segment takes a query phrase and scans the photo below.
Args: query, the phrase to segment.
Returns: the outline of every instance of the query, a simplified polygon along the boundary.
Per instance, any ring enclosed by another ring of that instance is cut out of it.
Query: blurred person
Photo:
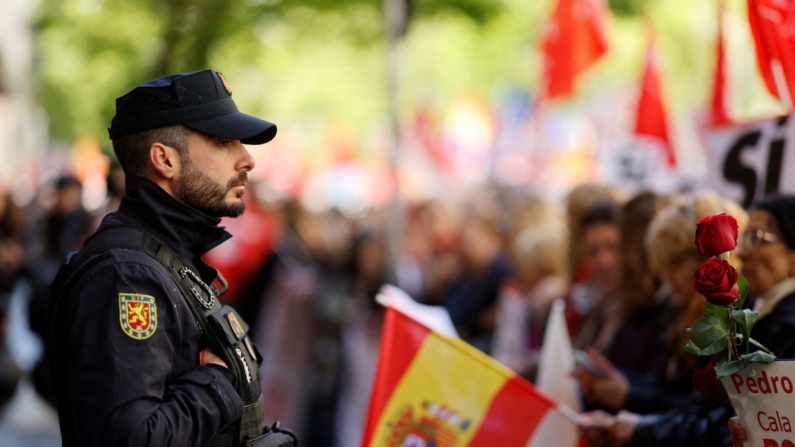
[[[52,205],[45,213],[41,220],[32,225],[27,239],[34,241],[27,244],[29,249],[27,255],[25,273],[30,282],[32,293],[28,302],[28,317],[30,329],[44,340],[47,331],[46,316],[49,299],[49,286],[55,277],[59,268],[71,251],[77,250],[90,234],[94,226],[92,219],[83,206],[82,199],[82,185],[78,179],[68,175],[57,178],[53,185]],[[52,379],[48,359],[44,355],[36,364],[32,373],[33,383],[37,391],[46,401],[55,406],[55,390],[52,385]]]
[[[376,257],[368,259],[374,263],[370,267],[380,272],[378,258],[383,256],[381,243],[366,230],[358,231],[359,226],[368,224],[347,217],[336,208],[322,214],[322,232],[325,255],[320,266],[319,284],[314,299],[314,311],[311,315],[311,362],[307,376],[302,377],[311,385],[303,385],[309,394],[305,410],[308,425],[305,430],[308,444],[318,447],[330,447],[334,445],[336,400],[341,378],[341,360],[342,338],[346,320],[346,309],[353,299],[354,284],[367,290],[377,286],[370,284],[382,281],[383,277],[378,274],[364,282],[358,281],[367,277],[360,273],[365,269],[358,262],[360,251],[364,250]]]
[[[350,289],[350,297],[344,309],[344,318],[340,336],[340,367],[334,421],[335,446],[360,445],[364,428],[362,423],[366,418],[378,357],[381,329],[383,322],[384,308],[375,301],[375,297],[384,283],[387,271],[386,258],[386,240],[384,234],[376,230],[362,230],[358,236],[354,250],[353,274]]]
[[[684,351],[687,340],[686,330],[702,317],[705,300],[693,287],[693,273],[707,259],[698,252],[694,242],[697,220],[724,212],[736,218],[741,232],[750,224],[748,216],[739,205],[709,192],[688,196],[680,196],[661,209],[650,223],[646,239],[651,265],[669,287],[675,318],[667,331],[666,358],[653,380],[631,380],[596,352],[589,352],[593,361],[600,366],[605,375],[602,379],[581,369],[578,373],[586,400],[600,403],[607,409],[618,414],[613,416],[600,412],[585,414],[582,425],[585,432],[600,432],[604,436],[611,436],[618,446],[719,445],[726,430],[720,427],[728,417],[719,406],[697,406],[698,394],[692,385],[692,375],[698,369],[710,363],[711,358],[690,354]],[[735,256],[732,261],[736,265],[740,264]]]
[[[116,155],[126,175],[126,193],[117,211],[106,216],[98,229],[77,254],[71,254],[53,282],[47,341],[57,399],[63,445],[201,445],[224,446],[254,445],[264,437],[290,439],[284,434],[267,432],[259,383],[259,358],[247,336],[245,322],[229,307],[218,303],[217,271],[202,260],[204,253],[231,237],[218,225],[222,216],[239,216],[247,207],[242,198],[248,172],[254,167],[254,160],[242,144],[265,144],[276,135],[276,125],[239,112],[232,99],[230,86],[219,72],[205,70],[166,76],[143,84],[118,99],[109,132]]]
[[[665,358],[665,349],[667,345],[666,331],[673,316],[673,310],[666,289],[661,289],[662,281],[651,267],[649,261],[649,252],[645,241],[648,228],[661,203],[665,203],[667,199],[645,191],[623,204],[619,226],[621,235],[620,249],[621,255],[621,279],[616,295],[619,305],[619,312],[616,316],[620,323],[605,353],[608,360],[626,374],[649,378],[654,377]]]
[[[503,244],[502,232],[500,226],[500,208],[491,203],[479,202],[472,205],[462,227],[460,239],[457,250],[461,260],[461,270],[456,278],[451,281],[446,288],[441,303],[449,312],[452,320],[462,338],[483,352],[490,353],[493,333],[496,321],[496,304],[500,288],[512,276]]]
[[[308,432],[305,427],[310,423],[309,404],[317,389],[307,386],[307,379],[313,371],[315,365],[313,348],[318,330],[318,301],[327,267],[326,225],[324,216],[310,211],[303,207],[299,200],[288,200],[280,211],[282,235],[272,256],[258,274],[259,278],[241,296],[238,306],[246,304],[249,313],[257,317],[252,323],[252,337],[262,353],[261,382],[264,400],[269,403],[265,409],[266,418],[288,424],[303,439]],[[331,351],[337,346],[332,343]]]
[[[8,402],[16,391],[22,372],[11,356],[6,343],[6,337],[8,326],[8,313],[11,295],[23,265],[24,251],[22,244],[22,234],[23,218],[22,211],[13,201],[9,194],[0,195],[0,409]]]
[[[461,272],[463,268],[461,254],[458,249],[464,220],[459,206],[449,202],[433,201],[422,205],[418,211],[420,224],[424,231],[426,242],[429,247],[429,254],[423,269],[424,273],[423,281],[424,285],[422,297],[422,302],[428,304],[439,305],[443,299],[446,288]]]
[[[778,359],[795,359],[795,340],[792,336],[795,331],[795,195],[775,195],[761,199],[751,206],[748,228],[740,237],[736,253],[742,261],[741,273],[745,276],[749,284],[748,295],[756,297],[753,309],[759,313],[759,319],[752,330],[751,337],[772,351]],[[738,419],[734,416],[729,422],[731,446],[740,447],[747,436]]]
[[[15,284],[17,277],[24,265],[25,250],[23,244],[23,237],[24,217],[23,210],[15,204],[9,193],[0,196],[0,294],[11,292]]]
[[[617,207],[622,201],[622,194],[617,188],[593,183],[583,183],[573,188],[566,198],[566,210],[570,235],[569,258],[569,264],[572,280],[576,283],[586,282],[589,274],[583,263],[583,255],[584,251],[581,246],[583,229],[582,224],[586,215],[590,213],[594,206],[599,203],[614,203]]]
[[[106,180],[106,188],[107,194],[105,202],[101,210],[97,213],[100,219],[109,213],[118,210],[120,204],[125,193],[125,174],[120,164],[115,159],[111,162],[109,171]],[[100,225],[98,221],[96,226]]]
[[[431,261],[432,249],[428,236],[422,223],[421,214],[423,205],[415,206],[409,205],[405,229],[405,243],[397,261],[395,275],[396,285],[403,290],[410,296],[419,302],[426,302],[425,282],[427,277],[426,269]]]
[[[620,310],[620,301],[614,297],[619,285],[621,269],[621,253],[620,249],[621,237],[619,225],[620,209],[614,201],[597,202],[578,224],[580,231],[578,236],[584,270],[588,279],[585,283],[573,285],[571,292],[571,302],[578,318],[573,322],[573,347],[580,349],[591,346],[600,352],[605,352],[613,338],[619,324],[618,314]]]
[[[568,233],[564,219],[546,201],[540,201],[536,203],[538,213],[529,213],[537,217],[523,221],[528,223],[511,241],[509,249],[511,264],[516,280],[508,282],[500,292],[497,324],[492,351],[493,357],[531,380],[535,378],[547,322],[553,300],[566,296],[569,287],[568,276]]]

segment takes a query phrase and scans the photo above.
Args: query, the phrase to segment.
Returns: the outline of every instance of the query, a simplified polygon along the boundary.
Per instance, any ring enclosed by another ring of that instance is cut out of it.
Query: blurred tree
[[[609,0],[609,5],[611,10],[617,15],[622,16],[626,16],[639,15],[641,11],[644,4],[648,0]]]
[[[234,41],[256,54],[257,27],[267,16],[266,22],[275,26],[279,22],[296,22],[292,18],[306,10],[325,13],[363,9],[381,10],[382,0],[43,0],[38,17],[33,25],[38,35],[38,94],[50,117],[52,136],[66,141],[86,132],[102,135],[114,112],[113,99],[134,85],[165,74],[207,68],[214,50]],[[487,23],[502,7],[502,0],[413,0],[415,17],[430,17],[451,12],[465,16],[477,23]],[[352,18],[343,23],[333,23],[343,28],[334,31],[348,33],[350,45],[369,47],[382,45],[383,23],[366,23]],[[305,31],[314,31],[306,24],[296,24]]]
[[[322,152],[320,137],[327,117],[346,122],[362,137],[385,116],[383,0],[41,0],[41,8],[33,25],[37,33],[35,62],[37,96],[48,112],[51,136],[68,141],[86,132],[98,136],[107,150],[111,147],[105,133],[115,109],[114,99],[142,82],[167,73],[212,67],[224,72],[235,90],[247,92],[234,97],[242,109],[300,127],[306,137],[299,144],[305,151]],[[417,100],[427,100],[442,113],[459,95],[473,93],[492,98],[496,88],[512,85],[532,90],[538,84],[540,71],[538,49],[540,33],[556,0],[412,0],[412,20],[405,41],[401,78],[400,114],[409,114]],[[684,0],[609,0],[614,16],[609,22],[611,52],[584,80],[580,90],[583,98],[616,88],[634,89],[639,77],[646,37],[639,15],[641,5],[658,34],[665,71],[666,91],[672,111],[690,110],[706,105],[714,62],[715,2]],[[731,92],[732,113],[739,118],[771,115],[771,99],[759,83],[742,0],[729,0],[727,43],[731,84],[744,86]]]

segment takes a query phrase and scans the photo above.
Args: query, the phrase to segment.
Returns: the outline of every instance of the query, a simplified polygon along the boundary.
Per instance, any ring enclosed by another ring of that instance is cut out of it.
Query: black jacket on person
[[[643,416],[636,428],[630,446],[679,446],[683,447],[718,446],[730,446],[729,441],[728,419],[735,415],[733,408],[728,404],[715,406],[701,405],[677,409],[667,412]],[[781,300],[769,314],[757,321],[750,336],[769,349],[780,359],[795,359],[795,339],[792,335],[795,331],[795,292]]]
[[[55,319],[69,319],[68,333],[47,341],[50,354],[67,349],[67,367],[55,372],[55,386],[60,390],[58,407],[64,446],[136,446],[140,445],[177,446],[204,445],[220,430],[242,416],[243,402],[233,386],[234,374],[220,366],[200,366],[201,334],[195,318],[174,281],[164,267],[148,255],[138,250],[112,249],[97,255],[74,275],[79,275],[70,294],[61,297]],[[201,260],[201,256],[231,236],[218,226],[220,219],[212,218],[178,201],[152,182],[140,177],[128,176],[127,192],[118,210],[103,219],[99,229],[116,226],[134,227],[154,235],[174,252],[181,262],[199,274],[205,283],[212,284],[217,272]],[[126,318],[125,298],[130,297],[152,297],[148,324],[131,328]]]

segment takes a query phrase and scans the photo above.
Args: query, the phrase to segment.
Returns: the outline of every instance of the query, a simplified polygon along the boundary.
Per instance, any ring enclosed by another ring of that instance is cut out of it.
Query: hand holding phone
[[[593,375],[599,379],[603,380],[608,377],[607,373],[583,350],[576,350],[574,353],[575,361],[576,365],[583,368]]]

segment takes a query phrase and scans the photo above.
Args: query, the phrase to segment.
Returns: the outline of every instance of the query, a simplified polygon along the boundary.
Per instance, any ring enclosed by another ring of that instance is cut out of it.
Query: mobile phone
[[[603,369],[595,362],[591,358],[585,351],[579,350],[575,350],[574,355],[575,361],[577,365],[582,367],[589,371],[593,375],[600,379],[606,379],[607,375]]]

